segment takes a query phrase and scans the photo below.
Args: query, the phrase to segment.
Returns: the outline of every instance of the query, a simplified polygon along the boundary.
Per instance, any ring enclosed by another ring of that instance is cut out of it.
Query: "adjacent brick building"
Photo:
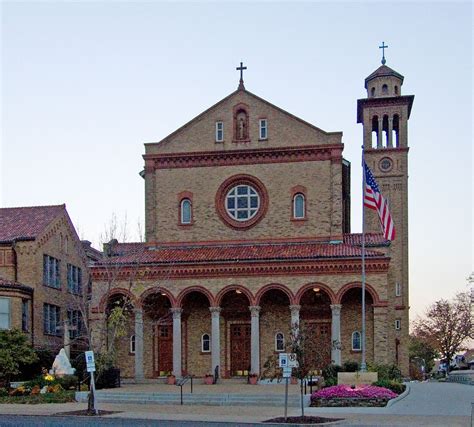
[[[80,313],[84,312],[84,296],[89,280],[87,257],[64,205],[48,206],[0,208],[0,329],[19,329],[29,336],[32,343],[36,348],[45,348],[55,351],[64,345],[64,325],[66,321],[76,329],[70,332],[72,339],[78,335],[82,317]]]
[[[299,323],[309,338],[308,361],[315,371],[332,362],[340,363],[361,358],[361,273],[362,235],[350,233],[350,163],[343,158],[342,132],[325,132],[245,90],[242,78],[237,90],[159,142],[146,144],[144,160],[146,243],[123,244],[115,241],[107,245],[108,259],[93,266],[93,318],[100,319],[112,303],[128,303],[130,320],[126,336],[119,340],[117,347],[122,374],[139,380],[163,376],[172,371],[178,376],[187,373],[199,375],[218,370],[224,378],[262,372],[265,362],[285,349],[292,324]],[[368,97],[358,101],[357,121],[363,124],[366,159],[391,207],[398,238],[392,242],[384,241],[375,212],[366,212],[366,288],[367,358],[369,362],[396,363],[406,374],[408,370],[408,283],[407,126],[414,96],[401,96],[402,76],[383,64],[365,80]]]

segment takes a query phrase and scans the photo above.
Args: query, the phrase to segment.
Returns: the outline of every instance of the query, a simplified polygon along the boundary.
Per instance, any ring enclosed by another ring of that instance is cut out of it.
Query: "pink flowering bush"
[[[356,386],[353,390],[350,385],[338,385],[324,388],[312,394],[311,399],[321,399],[344,398],[368,398],[391,399],[397,397],[397,394],[386,388],[369,385]]]

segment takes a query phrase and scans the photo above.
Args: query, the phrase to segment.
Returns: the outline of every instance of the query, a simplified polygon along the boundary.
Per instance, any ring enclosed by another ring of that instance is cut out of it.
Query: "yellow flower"
[[[46,381],[53,381],[54,379],[54,377],[52,375],[48,374],[46,375],[44,376],[46,377],[44,377]]]

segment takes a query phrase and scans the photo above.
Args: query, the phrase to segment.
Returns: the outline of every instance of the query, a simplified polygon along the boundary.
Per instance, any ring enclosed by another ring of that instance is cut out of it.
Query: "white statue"
[[[65,375],[73,375],[75,371],[75,368],[72,368],[71,364],[67,356],[64,348],[62,348],[56,357],[53,363],[52,368],[49,373],[58,377],[61,377]]]

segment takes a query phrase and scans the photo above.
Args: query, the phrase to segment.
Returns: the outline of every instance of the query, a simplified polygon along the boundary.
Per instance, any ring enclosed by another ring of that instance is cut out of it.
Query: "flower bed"
[[[336,386],[328,387],[313,393],[311,397],[311,406],[385,406],[389,400],[397,397],[397,394],[386,388],[369,385],[353,386],[340,384]]]

